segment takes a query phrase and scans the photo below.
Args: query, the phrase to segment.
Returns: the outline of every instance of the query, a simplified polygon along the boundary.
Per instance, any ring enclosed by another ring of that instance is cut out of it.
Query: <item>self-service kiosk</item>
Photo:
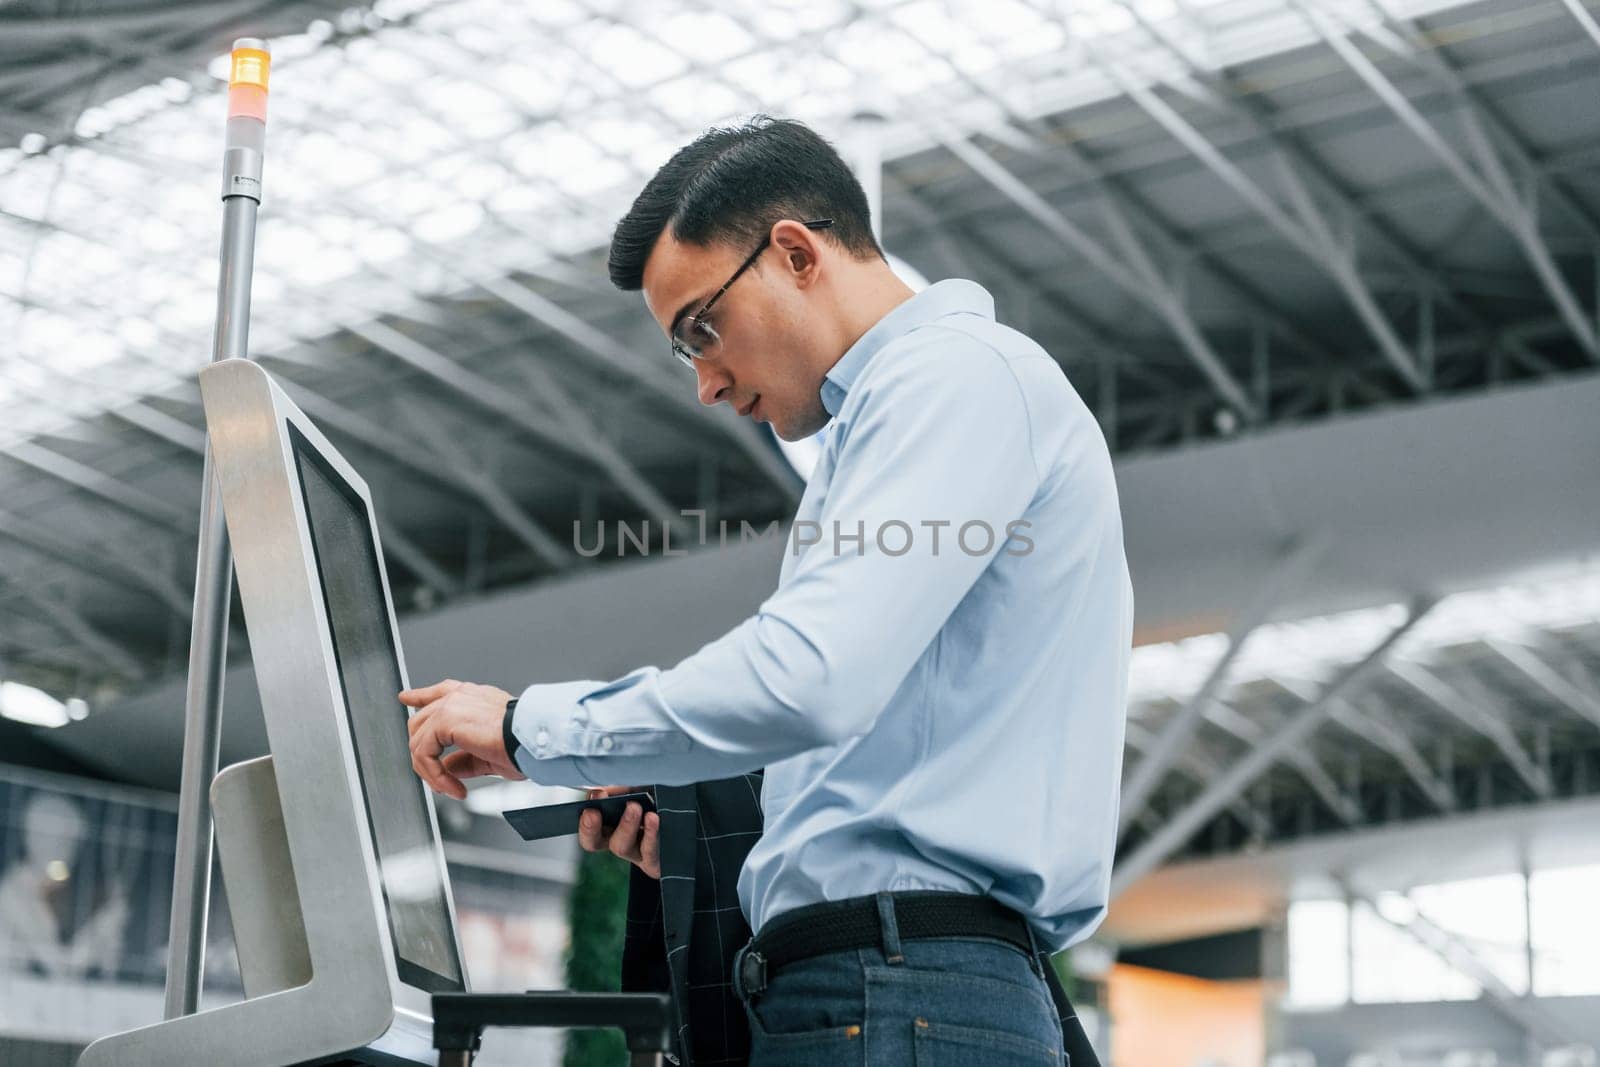
[[[87,1050],[79,1064],[222,1064],[270,1067],[337,1058],[346,1063],[434,1063],[429,996],[467,988],[432,797],[410,768],[406,711],[395,695],[408,684],[371,501],[365,482],[257,364],[231,359],[203,369],[200,378],[217,479],[226,515],[271,755],[224,769],[211,786],[220,863],[235,927],[245,1001],[100,1040]]]
[[[432,796],[410,766],[406,709],[396,697],[408,684],[371,496],[362,478],[259,366],[239,358],[213,364],[199,373],[216,477],[226,517],[271,754],[223,769],[210,786],[218,852],[233,919],[245,1000],[101,1039],[84,1051],[79,1067],[467,1064],[483,1026],[612,1026],[624,1029],[639,1063],[652,1063],[667,1041],[664,997],[551,993],[469,996]]]
[[[469,993],[432,796],[411,770],[406,710],[396,695],[408,685],[372,500],[364,480],[261,368],[246,360],[256,208],[260,199],[270,54],[266,41],[237,40],[231,56],[222,192],[224,211],[214,362],[199,374],[209,442],[202,498],[165,1021],[95,1041],[79,1058],[80,1067],[264,1067],[422,1064],[467,1067],[487,1026],[603,1026],[623,1029],[634,1065],[655,1064],[669,1043],[667,998],[655,994]],[[271,754],[216,772],[228,601],[236,573]],[[245,999],[198,1013],[213,828],[233,922]]]

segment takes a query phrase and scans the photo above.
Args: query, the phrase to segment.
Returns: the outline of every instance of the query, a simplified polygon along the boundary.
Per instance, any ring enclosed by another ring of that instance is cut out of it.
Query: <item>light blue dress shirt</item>
[[[1028,337],[995,322],[991,295],[971,281],[949,280],[932,286],[891,311],[851,347],[826,376],[820,398],[833,420],[786,545],[778,587],[752,618],[668,670],[644,667],[616,680],[533,685],[522,694],[513,722],[520,768],[535,782],[572,786],[644,782],[679,784],[720,778],[765,766],[764,835],[748,857],[738,888],[753,929],[793,908],[887,890],[933,889],[989,895],[1029,917],[1043,945],[1055,950],[1088,935],[1105,911],[1115,838],[1133,609],[1113,468],[1101,430],[1056,363]]]

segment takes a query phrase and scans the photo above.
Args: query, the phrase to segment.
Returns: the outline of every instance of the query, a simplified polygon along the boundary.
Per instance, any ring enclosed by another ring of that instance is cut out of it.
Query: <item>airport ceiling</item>
[[[8,4],[0,10],[0,675],[101,702],[183,670],[204,436],[193,372],[208,359],[215,290],[222,93],[215,62],[236,35],[273,37],[275,61],[251,348],[373,483],[402,612],[589,566],[570,548],[572,520],[638,519],[691,507],[760,523],[787,514],[801,486],[771,443],[725,411],[702,410],[635,296],[612,293],[602,271],[608,230],[656,164],[706,125],[761,111],[812,120],[864,165],[880,157],[885,246],[928,277],[971,276],[994,291],[1002,316],[1040,339],[1096,412],[1119,459],[1535,381],[1594,374],[1600,287],[1600,31],[1585,0],[1136,0],[722,4],[460,1],[373,4]],[[1385,682],[1396,702],[1462,691],[1535,709],[1511,731],[1439,713],[1454,753],[1499,759],[1502,795],[1550,796],[1541,753],[1589,716],[1600,637],[1590,627],[1534,621],[1539,636],[1430,666],[1438,683]],[[1231,716],[1203,701],[1186,749],[1131,816],[1130,843],[1160,831],[1160,816],[1275,725],[1305,678],[1269,670]],[[1245,797],[1216,839],[1267,833],[1273,819],[1349,819],[1364,796],[1338,751],[1317,751],[1273,797]],[[1136,705],[1129,766],[1168,729],[1186,700],[1175,692]],[[1448,805],[1438,776],[1413,775],[1391,735],[1386,765],[1408,804]],[[1282,814],[1295,791],[1322,802],[1321,815]],[[1555,662],[1558,681],[1520,668]]]

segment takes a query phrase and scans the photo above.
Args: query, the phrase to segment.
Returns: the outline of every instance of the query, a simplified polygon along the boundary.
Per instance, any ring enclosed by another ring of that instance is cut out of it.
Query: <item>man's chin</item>
[[[776,420],[768,420],[774,434],[784,442],[791,443],[803,441],[812,437],[826,425],[827,419],[812,425],[798,425],[787,420],[780,422]]]

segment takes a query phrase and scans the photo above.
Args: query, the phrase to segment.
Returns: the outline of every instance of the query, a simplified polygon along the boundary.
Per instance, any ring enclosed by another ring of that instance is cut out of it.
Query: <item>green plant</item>
[[[579,992],[618,992],[630,867],[608,852],[584,853],[580,856],[576,880],[568,899],[568,915],[571,934],[566,963],[567,988]],[[619,1030],[586,1029],[568,1031],[562,1067],[616,1067],[627,1062],[626,1046]]]
[[[1064,950],[1051,956],[1051,964],[1068,998],[1072,1000],[1077,994],[1077,978],[1071,963],[1070,950]]]

